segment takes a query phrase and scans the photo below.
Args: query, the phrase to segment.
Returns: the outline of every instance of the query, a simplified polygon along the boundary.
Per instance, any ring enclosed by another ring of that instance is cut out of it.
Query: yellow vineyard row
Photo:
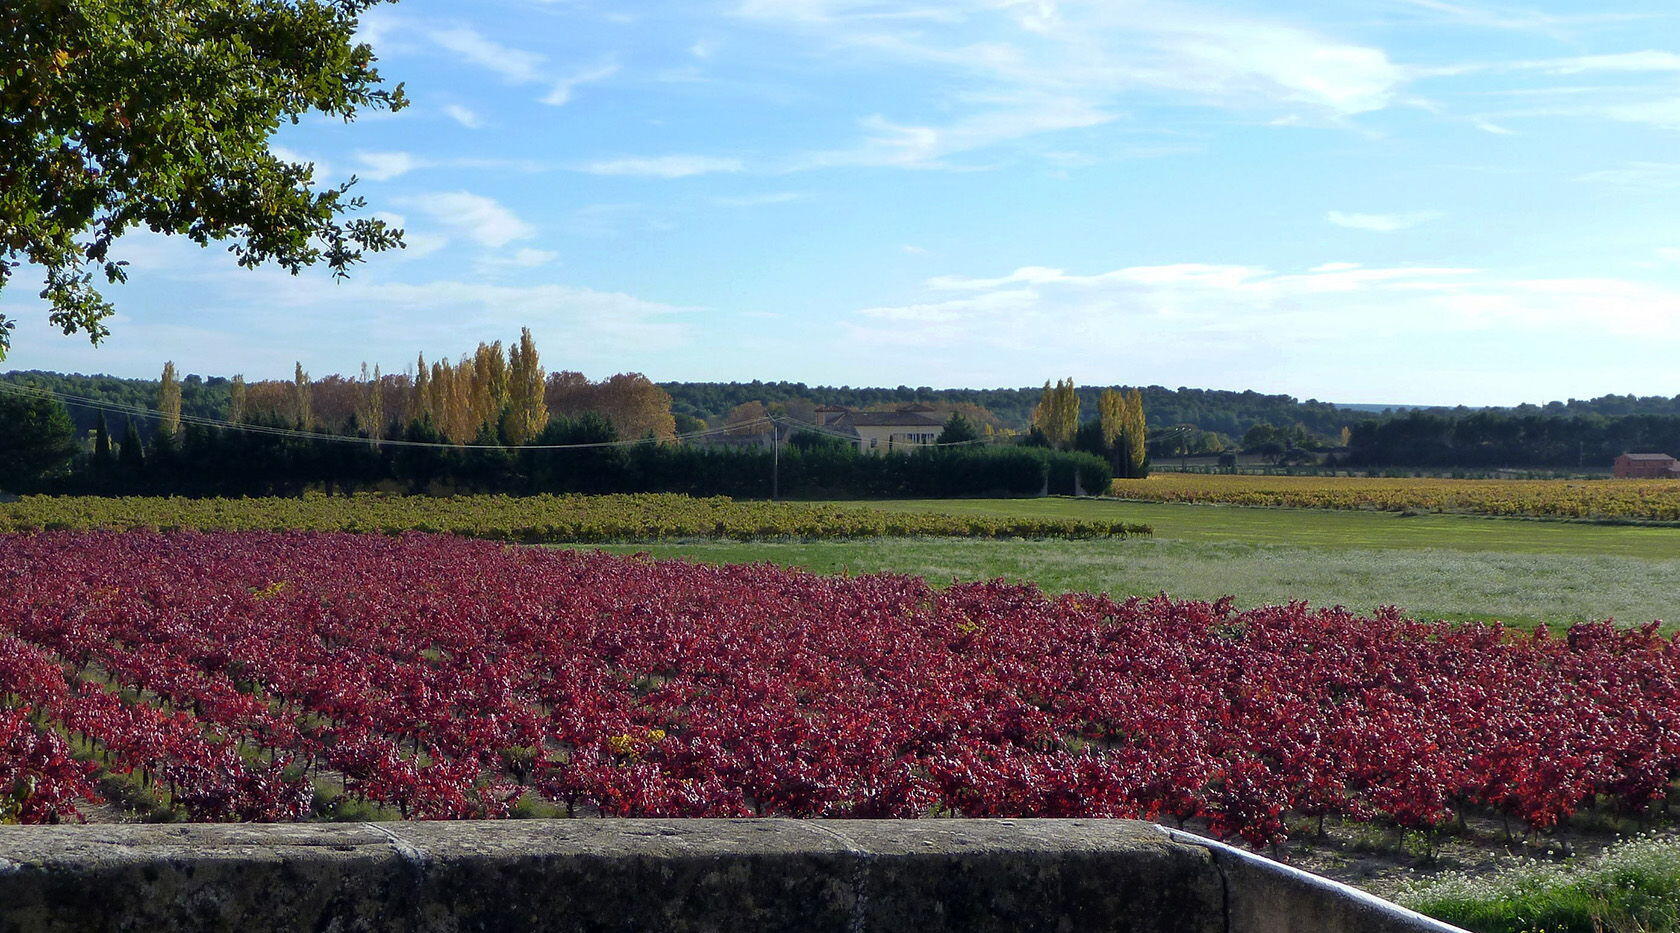
[[[1422,478],[1215,475],[1160,473],[1143,480],[1121,479],[1113,482],[1113,495],[1121,498],[1161,502],[1185,502],[1249,506],[1465,513],[1511,516],[1680,522],[1680,480],[1482,480]]]
[[[519,542],[595,542],[703,538],[758,540],[781,538],[856,538],[918,536],[985,538],[1094,538],[1149,534],[1149,527],[1118,522],[904,513],[826,505],[737,501],[725,497],[699,498],[669,494],[541,496],[522,497],[494,495],[444,497],[380,496],[227,499],[55,497],[34,496],[0,506],[0,532],[101,529],[331,531],[393,534],[408,531],[435,532]]]

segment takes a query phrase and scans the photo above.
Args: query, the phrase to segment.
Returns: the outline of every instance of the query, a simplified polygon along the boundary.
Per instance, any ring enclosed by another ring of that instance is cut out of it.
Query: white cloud
[[[546,77],[544,69],[545,57],[539,54],[514,48],[492,40],[472,28],[464,27],[431,30],[428,35],[433,42],[467,62],[502,76],[507,81],[518,84],[533,83]]]
[[[462,126],[469,129],[480,129],[484,124],[482,117],[470,108],[457,104],[448,104],[443,109],[444,113]]]
[[[579,166],[577,170],[590,174],[609,176],[636,176],[672,179],[714,173],[731,173],[744,171],[745,165],[740,159],[690,155],[670,155],[654,157],[631,157],[593,162]]]
[[[1652,125],[1665,129],[1680,130],[1680,96],[1665,99],[1639,102],[1610,104],[1602,109],[1602,114],[1617,121]]]
[[[1680,72],[1680,54],[1665,51],[1644,50],[1632,52],[1601,54],[1497,63],[1470,64],[1440,69],[1437,74],[1457,74],[1475,71],[1535,71],[1558,75],[1574,75],[1604,73],[1669,73]]]
[[[486,247],[499,248],[518,240],[527,239],[535,235],[536,229],[494,199],[464,191],[433,193],[406,198],[401,201],[423,212],[436,222],[452,229]]]
[[[317,184],[329,184],[335,176],[331,165],[326,162],[303,154],[284,146],[270,145],[269,152],[277,158],[287,162],[313,164],[313,181]]]
[[[1384,233],[1409,229],[1445,216],[1440,211],[1423,211],[1387,214],[1353,213],[1331,210],[1325,217],[1331,223],[1345,228]]]
[[[557,80],[546,56],[502,44],[469,27],[460,27],[432,30],[427,34],[431,41],[469,63],[486,69],[501,76],[508,83],[522,85],[547,83],[551,90],[539,100],[553,106],[562,106],[570,102],[576,89],[585,84],[601,81],[617,73],[620,68],[615,64],[605,63]],[[471,128],[476,117],[467,112],[468,119],[464,120],[451,109],[445,111]]]
[[[1096,106],[1127,90],[1164,89],[1191,100],[1223,106],[1300,105],[1337,117],[1385,108],[1393,102],[1407,75],[1382,49],[1332,38],[1280,22],[1245,18],[1215,8],[1161,0],[1138,0],[1126,4],[1049,2],[1045,0],[956,0],[936,11],[911,4],[765,0],[741,5],[739,15],[808,30],[841,44],[858,46],[921,65],[973,73],[998,81],[1000,89],[1060,92]],[[974,42],[975,33],[1004,35],[1002,40]]]
[[[809,196],[801,192],[765,192],[767,193],[714,197],[710,200],[719,206],[732,207],[752,207],[785,204],[804,200]]]
[[[1578,333],[1638,335],[1648,340],[1680,341],[1680,293],[1642,283],[1602,278],[1512,279],[1468,267],[1367,267],[1337,261],[1302,272],[1278,272],[1264,267],[1199,263],[1130,267],[1090,275],[1031,265],[997,277],[944,276],[928,280],[926,294],[904,303],[863,308],[841,323],[856,344],[888,353],[905,346],[924,348],[927,366],[1003,352],[1013,361],[1048,367],[1122,353],[1138,358],[1191,354],[1212,366],[1252,366],[1257,358],[1271,352],[1304,357],[1342,347],[1392,339],[1408,346],[1439,346],[1444,335],[1488,335],[1522,328],[1574,339]]]
[[[946,157],[986,149],[998,144],[1043,133],[1097,126],[1112,120],[1114,116],[1075,99],[1045,97],[987,110],[943,126],[900,125],[878,114],[861,121],[869,135],[861,145],[848,149],[816,153],[795,161],[792,167],[798,169],[853,165],[916,168],[949,168]]]
[[[422,164],[408,152],[356,152],[356,157],[361,166],[358,175],[377,181],[390,180],[406,174]]]
[[[1620,168],[1595,171],[1581,176],[1582,181],[1611,184],[1639,188],[1680,188],[1680,163],[1640,162],[1630,162]]]
[[[559,254],[552,251],[529,248],[522,248],[509,255],[486,257],[480,262],[487,267],[504,267],[528,269],[548,265],[557,259]]]
[[[605,64],[589,69],[557,82],[553,86],[549,94],[540,101],[551,106],[564,106],[572,100],[576,89],[583,85],[604,80],[618,73],[621,69],[615,64]]]
[[[1541,32],[1561,37],[1566,36],[1568,27],[1596,23],[1616,22],[1641,18],[1639,14],[1608,13],[1561,15],[1526,9],[1495,6],[1481,6],[1441,0],[1393,0],[1393,2],[1439,14],[1445,19],[1470,26],[1496,29]]]
[[[427,159],[403,151],[381,152],[357,151],[355,157],[360,166],[358,174],[362,177],[378,181],[385,181],[401,177],[413,171],[441,168],[453,169],[494,170],[532,173],[544,171],[548,168],[539,162],[517,159],[477,158]]]

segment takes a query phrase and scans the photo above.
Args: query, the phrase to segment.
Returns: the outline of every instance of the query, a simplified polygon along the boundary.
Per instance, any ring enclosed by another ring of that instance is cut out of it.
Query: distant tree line
[[[485,344],[453,361],[418,359],[399,375],[364,366],[359,376],[312,378],[298,365],[289,381],[177,375],[172,364],[159,381],[21,371],[0,375],[0,383],[31,385],[105,406],[165,410],[164,420],[132,419],[143,450],[157,444],[160,430],[184,445],[183,424],[222,420],[380,439],[422,434],[450,444],[524,444],[542,433],[552,417],[565,427],[593,414],[608,421],[618,439],[658,439],[728,427],[733,434],[766,434],[772,418],[815,424],[821,404],[880,410],[922,405],[962,416],[951,438],[997,442],[1013,438],[1034,446],[1084,452],[1103,459],[1117,476],[1144,475],[1151,460],[1242,452],[1284,465],[1326,460],[1362,467],[1599,467],[1625,451],[1680,452],[1673,424],[1680,418],[1680,398],[1619,396],[1499,409],[1438,408],[1372,412],[1250,391],[1075,386],[1070,380],[1036,389],[835,388],[783,382],[657,384],[637,372],[595,380],[571,371],[544,373],[527,331],[516,345]],[[72,405],[70,453],[90,452],[96,444],[98,408]],[[104,431],[107,444],[118,450],[127,425],[114,413]]]
[[[1351,465],[1370,466],[1555,467],[1607,467],[1618,455],[1628,452],[1663,452],[1680,454],[1680,414],[1642,414],[1614,417],[1592,414],[1578,416],[1500,411],[1477,411],[1457,415],[1415,410],[1351,428],[1347,459]]]
[[[866,409],[922,404],[947,409],[964,404],[988,413],[1000,428],[1027,433],[1042,395],[1041,388],[997,389],[942,389],[902,386],[886,388],[811,386],[803,383],[754,381],[735,383],[659,383],[671,395],[676,416],[711,422],[745,403],[829,405]],[[1313,400],[1301,401],[1286,395],[1152,386],[1075,386],[1083,411],[1097,411],[1103,391],[1139,392],[1152,429],[1161,430],[1180,425],[1192,425],[1200,434],[1173,433],[1173,443],[1201,446],[1202,436],[1222,435],[1228,444],[1259,422],[1302,424],[1309,430],[1326,437],[1337,437],[1342,427],[1376,415]],[[1181,451],[1169,447],[1152,454],[1180,455]]]
[[[152,445],[143,444],[130,423],[114,443],[108,430],[96,427],[96,447],[69,470],[22,485],[18,491],[111,495],[255,496],[299,494],[312,489],[344,494],[372,490],[413,493],[664,492],[761,498],[770,496],[774,485],[782,495],[800,497],[941,497],[1106,491],[1113,474],[1106,461],[1093,455],[1013,445],[935,448],[872,456],[821,434],[796,435],[778,457],[765,447],[707,447],[646,439],[631,445],[549,449],[542,446],[608,444],[620,439],[610,420],[592,412],[578,418],[553,418],[526,447],[487,449],[450,445],[441,431],[424,421],[413,423],[399,439],[443,446],[425,447],[376,442],[356,443],[185,424],[178,434],[158,433]]]

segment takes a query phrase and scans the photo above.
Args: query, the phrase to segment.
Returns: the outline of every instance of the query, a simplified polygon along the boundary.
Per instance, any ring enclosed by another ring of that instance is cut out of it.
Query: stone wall
[[[879,933],[1131,931],[1135,933],[1354,933],[1440,933],[1453,929],[1321,880],[1194,837],[1135,822],[1090,820],[811,821],[768,820],[592,820],[349,824],[0,827],[0,931],[578,931],[790,931]]]

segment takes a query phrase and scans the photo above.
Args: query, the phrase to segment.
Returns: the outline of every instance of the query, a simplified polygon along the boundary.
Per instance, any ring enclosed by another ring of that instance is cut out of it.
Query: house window
[[[875,437],[871,437],[869,445],[871,449],[877,448],[878,446],[879,439]]]

